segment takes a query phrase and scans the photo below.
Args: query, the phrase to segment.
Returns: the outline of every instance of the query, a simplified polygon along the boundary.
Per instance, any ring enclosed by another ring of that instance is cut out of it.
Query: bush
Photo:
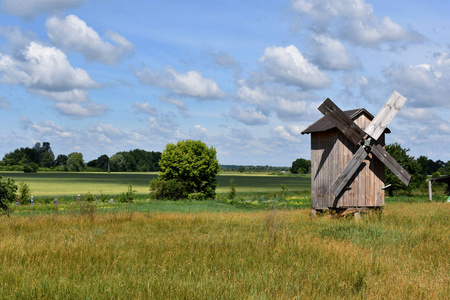
[[[188,199],[191,200],[204,200],[206,199],[206,195],[200,192],[201,193],[192,193],[188,195]]]
[[[31,197],[31,193],[28,184],[23,181],[21,181],[19,185],[19,196],[20,202],[24,203],[29,202],[29,201]]]
[[[151,189],[150,198],[153,199],[160,200],[164,199],[171,200],[186,199],[188,196],[187,188],[185,183],[176,179],[164,180],[158,178],[150,181],[150,191]]]
[[[133,201],[134,200],[134,196],[136,192],[135,189],[134,191],[131,184],[129,184],[128,189],[125,193],[122,193],[119,197],[118,201],[122,203],[128,203]]]
[[[67,166],[63,165],[62,166],[58,166],[54,168],[54,171],[59,171],[57,172],[64,171],[68,171]]]
[[[15,185],[15,181],[11,178],[7,178],[5,182],[1,180],[2,176],[0,176],[0,209],[8,212],[9,204],[13,202],[17,199],[16,198],[17,185]]]
[[[200,193],[204,194],[206,198],[214,198],[217,184],[216,176],[220,169],[216,156],[216,151],[213,147],[209,148],[201,141],[188,140],[184,141],[179,141],[176,145],[172,143],[168,144],[161,156],[159,163],[162,171],[159,173],[158,180],[153,185],[158,197],[177,199],[186,198],[189,194],[196,193]],[[180,190],[184,187],[184,191]]]
[[[103,194],[101,191],[100,200],[102,203],[106,203],[110,198],[109,197],[107,194]]]
[[[89,202],[93,202],[95,199],[93,195],[89,192],[85,195],[85,201]]]
[[[236,195],[236,191],[234,183],[234,179],[231,179],[230,182],[230,190],[228,194],[228,199],[234,199]]]
[[[39,165],[33,162],[29,164],[23,166],[23,171],[26,173],[36,173],[39,168]]]

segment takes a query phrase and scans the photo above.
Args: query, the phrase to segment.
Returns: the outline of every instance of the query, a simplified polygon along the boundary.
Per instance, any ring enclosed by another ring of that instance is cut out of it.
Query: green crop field
[[[125,191],[130,183],[135,191],[139,194],[149,194],[149,182],[153,179],[157,177],[157,173],[91,173],[51,172],[34,173],[12,172],[0,172],[0,175],[5,178],[10,177],[16,180],[16,183],[23,181],[28,184],[34,196],[71,196],[79,194],[84,194],[88,192],[95,195],[101,193],[110,195],[119,194]],[[230,180],[234,178],[234,183],[238,192],[273,192],[281,190],[281,185],[283,185],[290,191],[295,191],[310,190],[310,177],[305,175],[292,176],[284,175],[250,175],[238,173],[224,173],[217,176],[218,184],[217,193],[223,193],[228,191],[230,186]]]

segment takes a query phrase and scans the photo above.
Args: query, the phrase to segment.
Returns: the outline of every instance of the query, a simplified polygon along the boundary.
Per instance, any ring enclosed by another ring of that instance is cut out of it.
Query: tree
[[[170,187],[178,186],[179,190],[181,187],[185,193],[179,193],[180,195],[197,193],[203,195],[207,198],[211,198],[215,197],[215,190],[217,186],[216,176],[220,170],[220,166],[216,157],[216,150],[212,147],[208,148],[205,143],[200,141],[188,140],[183,141],[179,141],[176,145],[172,143],[168,144],[161,156],[159,164],[161,171],[153,185],[153,189],[157,197],[163,198],[161,191],[168,185],[164,183],[170,183]]]
[[[415,188],[417,188],[421,185],[425,184],[426,175],[423,172],[421,165],[411,156],[406,153],[410,151],[410,149],[403,149],[399,143],[392,144],[386,145],[385,150],[411,175],[411,179],[409,184],[407,188],[389,169],[385,168],[385,180],[386,184],[392,184],[390,191],[389,189],[390,196],[392,196],[394,190],[403,190],[409,193]]]
[[[297,159],[292,163],[292,165],[291,170],[290,168],[291,173],[298,173],[305,174],[310,172],[311,166],[311,162],[312,161],[301,158]]]
[[[86,168],[85,167],[82,153],[77,152],[73,152],[68,155],[67,166],[69,171],[75,171],[73,172],[82,171]]]
[[[121,154],[114,154],[110,159],[110,167],[111,171],[116,172],[122,172],[126,171],[126,167],[125,160],[124,156]]]
[[[98,157],[98,158],[87,163],[87,166],[90,167],[100,169],[104,171],[108,171],[109,159],[109,157],[105,154]]]
[[[5,182],[1,180],[2,176],[0,176],[0,209],[5,211],[9,211],[8,210],[9,203],[14,202],[16,199],[17,184],[16,186],[13,178],[7,178]]]
[[[51,150],[50,143],[48,142],[44,142],[42,147],[40,149],[40,166],[48,168],[52,167],[54,164],[55,157],[53,151]]]
[[[63,154],[59,154],[61,155],[58,155],[54,163],[56,167],[57,166],[62,166],[67,165],[68,156]]]

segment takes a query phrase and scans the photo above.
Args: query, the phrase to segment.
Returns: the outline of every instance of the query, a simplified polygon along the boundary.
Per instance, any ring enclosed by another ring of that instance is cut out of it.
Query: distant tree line
[[[158,164],[161,157],[161,152],[146,151],[138,149],[119,152],[110,157],[105,154],[93,160],[86,163],[83,158],[83,154],[79,152],[73,152],[67,155],[61,154],[55,157],[49,142],[42,143],[37,142],[34,147],[30,148],[29,147],[16,149],[9,153],[5,154],[0,164],[0,170],[13,171],[36,172],[37,170],[52,171],[70,171],[74,172],[83,171],[128,172],[148,172],[161,171]]]
[[[270,166],[268,165],[264,166],[242,165],[220,165],[220,169],[223,171],[238,172],[244,173],[245,172],[253,173],[251,172],[274,172],[289,171],[289,167]]]
[[[386,150],[411,176],[410,184],[406,187],[389,169],[385,168],[385,184],[391,184],[389,191],[390,196],[392,196],[394,191],[404,191],[408,193],[415,189],[426,189],[426,179],[430,176],[434,178],[446,175],[450,175],[450,160],[446,163],[440,160],[434,161],[425,156],[419,156],[416,160],[413,156],[407,155],[410,149],[406,148],[402,148],[400,144],[396,143],[384,146]]]

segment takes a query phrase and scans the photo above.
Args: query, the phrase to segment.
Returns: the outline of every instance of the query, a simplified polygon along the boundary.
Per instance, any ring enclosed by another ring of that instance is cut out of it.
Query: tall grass
[[[448,299],[450,295],[449,269],[450,265],[450,206],[446,203],[393,203],[386,207],[382,215],[365,216],[359,223],[353,219],[336,219],[326,215],[311,220],[308,210],[275,210],[246,213],[146,213],[130,212],[99,214],[94,211],[70,215],[18,216],[0,218],[0,295],[7,299],[64,298],[104,299],[109,298],[134,299],[304,299],[312,298],[355,299],[364,298],[387,299]]]

